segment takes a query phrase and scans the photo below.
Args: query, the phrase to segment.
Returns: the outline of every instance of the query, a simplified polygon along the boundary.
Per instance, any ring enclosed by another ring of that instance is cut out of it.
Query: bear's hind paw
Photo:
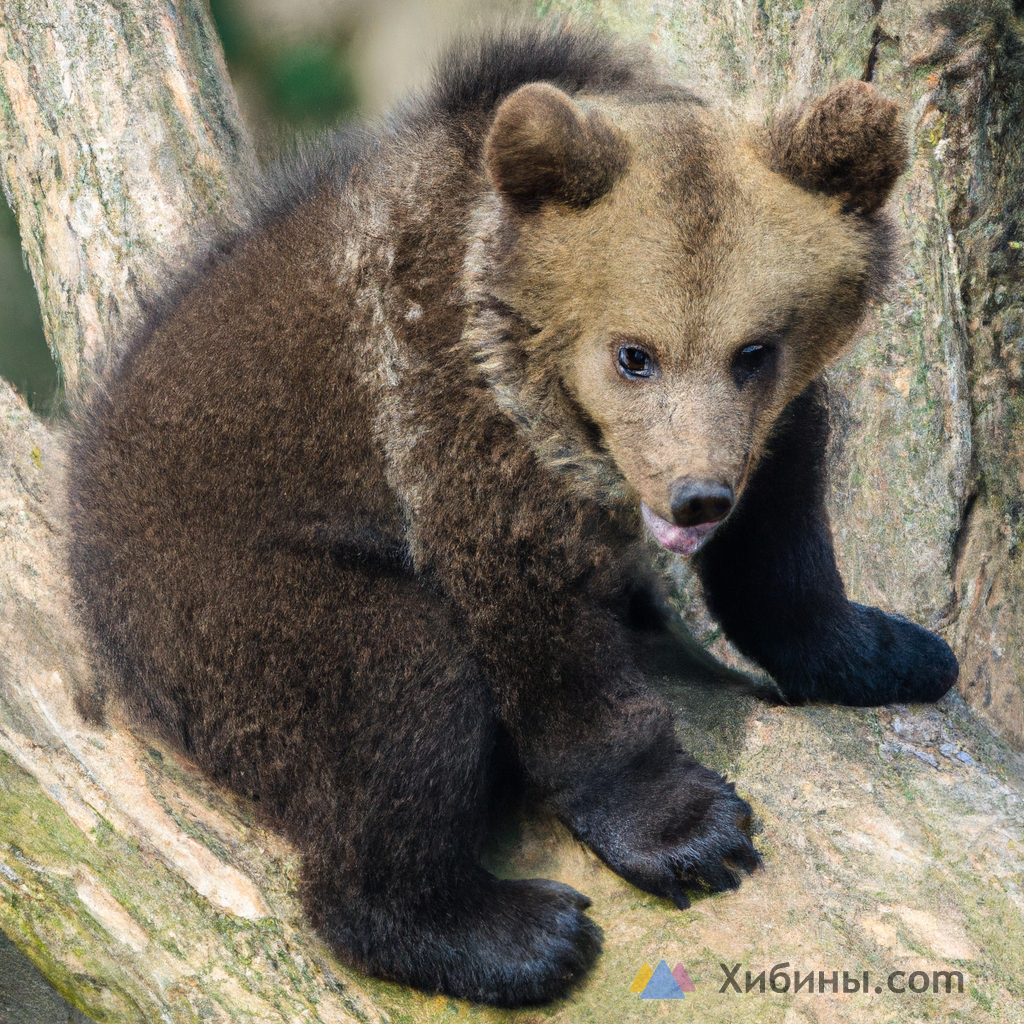
[[[546,879],[500,881],[500,909],[490,905],[482,908],[471,934],[464,938],[470,961],[464,980],[450,979],[449,993],[504,1008],[544,1003],[566,996],[593,966],[601,948],[602,934],[593,921],[582,912],[591,904],[589,899],[567,885]]]
[[[592,967],[601,949],[602,932],[584,912],[591,901],[571,887],[547,879],[501,880],[482,873],[424,902],[411,901],[392,915],[384,914],[378,901],[361,908],[369,913],[360,916],[357,907],[337,908],[324,929],[338,952],[366,972],[424,990],[505,1008],[542,1004],[568,995]]]

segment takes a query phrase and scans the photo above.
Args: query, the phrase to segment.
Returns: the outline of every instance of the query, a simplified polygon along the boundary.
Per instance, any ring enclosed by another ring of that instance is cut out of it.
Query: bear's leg
[[[959,665],[947,644],[936,635],[904,619],[848,601],[835,561],[825,501],[828,418],[824,385],[817,381],[791,403],[775,428],[768,451],[746,487],[736,508],[694,559],[710,609],[736,647],[771,672],[787,700],[820,700],[855,705],[938,700],[956,681]]]
[[[565,994],[592,965],[600,949],[599,931],[583,912],[589,901],[570,887],[546,880],[499,880],[476,865],[493,785],[497,721],[493,700],[462,640],[442,597],[423,588],[409,575],[340,570],[330,582],[331,600],[348,626],[302,640],[326,645],[337,671],[317,684],[325,692],[317,719],[303,724],[304,741],[281,774],[298,782],[283,810],[290,834],[304,849],[304,899],[312,920],[342,955],[369,973],[448,995],[504,1006],[545,1002]],[[316,631],[315,614],[304,629]]]

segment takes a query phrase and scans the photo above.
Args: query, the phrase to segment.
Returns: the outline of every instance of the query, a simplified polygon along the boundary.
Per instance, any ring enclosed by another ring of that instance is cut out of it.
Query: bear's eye
[[[733,364],[733,375],[737,386],[741,388],[769,368],[774,361],[775,351],[773,346],[762,343],[751,343],[738,350],[734,357]]]
[[[652,375],[654,367],[652,357],[643,349],[635,346],[623,345],[618,352],[618,365],[624,376],[631,378],[646,378]]]

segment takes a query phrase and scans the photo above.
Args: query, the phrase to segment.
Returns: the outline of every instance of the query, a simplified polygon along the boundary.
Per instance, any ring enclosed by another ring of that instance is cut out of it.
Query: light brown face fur
[[[549,85],[525,86],[499,109],[486,157],[503,202],[505,251],[490,281],[490,293],[532,327],[525,358],[556,376],[570,403],[600,429],[601,442],[632,493],[661,518],[672,521],[671,494],[681,479],[720,482],[739,496],[780,412],[849,343],[860,317],[871,273],[873,236],[860,212],[846,212],[852,195],[806,190],[775,169],[764,133],[728,123],[685,96],[652,102],[580,97],[573,101]],[[623,348],[633,369],[638,352],[649,359],[644,375],[633,376],[619,364]],[[586,183],[610,179],[596,199],[586,193]],[[604,178],[593,163],[617,164]],[[505,107],[514,110],[514,127],[503,122]],[[763,348],[744,356],[742,349],[758,345]],[[519,169],[541,167],[532,177]]]

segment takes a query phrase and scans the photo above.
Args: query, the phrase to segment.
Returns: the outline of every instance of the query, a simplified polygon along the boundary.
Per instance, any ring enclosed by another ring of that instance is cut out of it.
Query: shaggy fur
[[[81,605],[120,699],[140,728],[158,732],[250,800],[302,848],[307,913],[340,955],[369,972],[435,991],[511,1007],[565,994],[593,964],[600,942],[582,895],[554,882],[496,880],[475,861],[506,748],[517,772],[582,841],[631,883],[684,907],[691,888],[729,889],[759,863],[748,833],[750,808],[726,781],[681,750],[669,710],[638,669],[639,624],[659,630],[660,587],[640,518],[702,540],[712,527],[705,509],[735,508],[697,557],[711,606],[739,646],[771,671],[787,697],[863,703],[937,698],[957,676],[944,642],[914,625],[847,602],[835,567],[823,500],[824,419],[816,376],[849,341],[888,254],[886,222],[875,213],[905,155],[895,108],[865,86],[845,87],[765,132],[728,123],[658,72],[649,59],[597,35],[557,27],[506,33],[446,57],[436,86],[376,134],[345,139],[256,204],[250,228],[213,250],[154,310],[77,423],[71,459],[72,564]]]

